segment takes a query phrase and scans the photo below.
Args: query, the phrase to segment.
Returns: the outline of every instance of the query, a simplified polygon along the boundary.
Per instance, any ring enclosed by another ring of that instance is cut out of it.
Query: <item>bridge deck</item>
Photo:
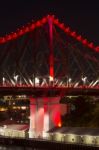
[[[4,86],[6,87],[0,87],[0,95],[21,95],[25,94],[28,95],[41,96],[39,97],[48,96],[56,96],[71,95],[84,95],[99,96],[99,87],[89,88],[91,87],[75,87],[77,88],[71,87],[52,87],[54,86],[46,87],[41,87],[25,86],[17,86],[13,87],[9,86]]]

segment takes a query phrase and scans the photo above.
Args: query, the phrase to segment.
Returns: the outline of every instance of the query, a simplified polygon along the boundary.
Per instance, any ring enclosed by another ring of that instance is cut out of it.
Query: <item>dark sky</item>
[[[48,14],[55,14],[56,17],[59,18],[60,21],[65,23],[65,24],[70,26],[73,30],[75,30],[80,34],[87,38],[88,38],[89,41],[93,41],[96,45],[99,45],[99,4],[98,0],[94,0],[92,3],[92,0],[89,1],[87,0],[86,1],[82,0],[77,1],[75,0],[32,0],[1,0],[0,3],[0,36],[2,36],[13,31],[29,22],[31,22],[32,18],[34,20],[36,20],[45,16]]]

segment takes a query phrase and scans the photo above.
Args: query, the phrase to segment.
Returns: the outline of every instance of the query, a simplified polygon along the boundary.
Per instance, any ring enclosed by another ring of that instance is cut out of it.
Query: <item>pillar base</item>
[[[30,128],[29,133],[29,138],[35,138],[36,137],[36,133],[33,129],[31,130]]]
[[[32,138],[47,138],[47,139],[49,138],[49,134],[48,131],[54,127],[56,126],[60,127],[61,125],[61,113],[62,115],[66,113],[66,105],[61,104],[59,103],[60,99],[60,97],[37,97],[35,98],[30,98],[30,122],[29,137]]]
[[[48,139],[49,137],[49,133],[45,131],[43,131],[43,138]]]

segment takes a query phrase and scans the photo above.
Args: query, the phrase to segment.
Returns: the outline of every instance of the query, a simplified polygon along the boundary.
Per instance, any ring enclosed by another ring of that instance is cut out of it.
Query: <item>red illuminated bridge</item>
[[[89,41],[70,29],[70,27],[66,26],[53,16],[49,15],[39,20],[34,21],[19,29],[17,31],[0,38],[0,91],[6,94],[8,92],[20,93],[24,91],[25,93],[29,93],[29,91],[34,94],[38,91],[42,92],[42,93],[51,91],[51,88],[54,88],[52,93],[58,91],[58,93],[72,94],[72,92],[76,94],[86,93],[90,94],[94,93],[98,93],[99,85],[99,46],[95,46],[93,42],[89,42]]]
[[[67,26],[52,15],[49,15],[39,20],[31,22],[19,29],[17,31],[0,38],[0,94],[3,95],[30,95],[30,129],[29,131],[30,137],[39,136],[46,136],[46,131],[57,125],[61,127],[61,120],[60,116],[61,112],[65,109],[62,113],[66,113],[66,107],[59,103],[60,99],[65,95],[99,95],[99,46],[95,46],[93,42],[91,42],[84,38],[79,34],[68,26]]]
[[[31,94],[36,95],[38,91],[42,95],[47,92],[48,93],[65,94],[69,94],[73,95],[78,94],[98,95],[99,83],[99,46],[95,46],[93,42],[90,42],[85,38],[78,34],[69,27],[65,25],[52,15],[49,15],[39,20],[31,22],[19,29],[17,31],[0,38],[0,93],[7,94],[14,94],[21,94],[21,92],[27,94]]]
[[[45,97],[45,96],[49,97],[58,96],[63,97],[64,95],[67,96],[72,96],[70,95],[75,96],[84,95],[95,96],[99,96],[99,89],[98,87],[90,88],[86,86],[87,87],[75,87],[77,88],[71,87],[56,87],[58,86],[54,87],[39,87],[25,86],[21,87],[23,86],[18,87],[20,86],[15,86],[17,87],[0,87],[0,91],[1,95],[26,95],[30,96],[28,95],[32,96],[31,95],[35,97],[35,96],[38,97]]]

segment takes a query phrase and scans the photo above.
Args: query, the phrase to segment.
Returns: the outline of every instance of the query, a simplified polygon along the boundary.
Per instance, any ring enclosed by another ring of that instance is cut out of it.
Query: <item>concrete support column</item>
[[[30,121],[29,134],[30,139],[31,138],[35,137],[36,129],[36,120],[35,122],[36,118],[36,99],[32,97],[30,97]]]
[[[42,137],[43,132],[44,120],[44,109],[43,102],[43,98],[37,98],[36,101],[37,101],[36,106],[37,104],[36,115],[36,137]]]
[[[43,137],[46,137],[46,132],[49,131],[50,127],[50,116],[49,118],[50,115],[49,104],[50,106],[49,102],[49,98],[48,97],[44,97],[43,99],[44,107],[44,119],[43,132]]]
[[[60,97],[44,97],[38,98],[38,97],[36,98],[30,98],[30,123],[29,136],[30,138],[37,137],[46,137],[46,135],[47,131],[48,131],[54,127],[57,126],[57,127],[61,127],[62,124],[61,119],[61,115],[64,115],[65,114],[67,110],[66,111],[66,106],[65,104],[61,104],[59,103],[60,99]]]
[[[51,129],[56,126],[57,127],[61,127],[62,123],[61,119],[61,115],[63,115],[67,112],[66,105],[64,104],[60,104],[60,97],[45,97],[43,98],[44,104],[44,124],[43,133],[43,137],[46,137],[47,135],[47,133],[45,133]]]

